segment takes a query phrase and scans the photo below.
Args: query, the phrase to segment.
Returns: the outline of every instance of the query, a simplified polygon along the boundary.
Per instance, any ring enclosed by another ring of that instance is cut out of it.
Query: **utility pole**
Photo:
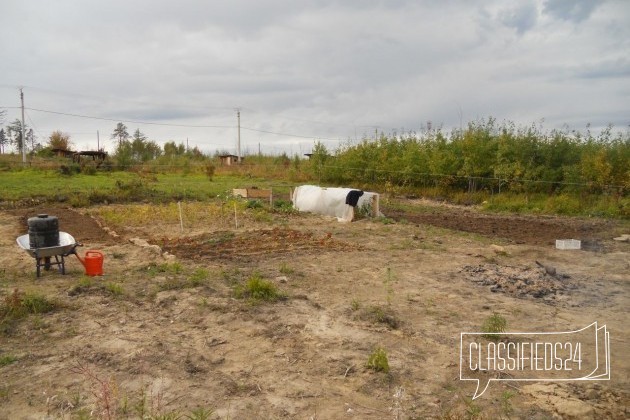
[[[24,96],[22,88],[20,87],[21,109],[21,113],[22,121],[21,125],[22,153],[22,160],[23,164],[26,164],[26,140],[25,136],[24,103]]]
[[[237,124],[238,128],[237,137],[237,150],[238,162],[240,165],[241,161],[241,150],[240,131],[240,108],[236,108],[237,112]]]
[[[97,151],[100,151],[100,141],[99,132],[97,129]]]

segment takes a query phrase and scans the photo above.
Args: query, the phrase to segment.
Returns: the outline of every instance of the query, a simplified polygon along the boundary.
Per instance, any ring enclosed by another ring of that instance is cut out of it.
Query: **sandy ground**
[[[391,419],[424,418],[629,418],[630,414],[630,355],[629,348],[630,244],[611,240],[629,225],[594,219],[545,218],[485,215],[470,209],[437,206],[429,219],[426,211],[391,212],[397,221],[363,220],[348,224],[315,215],[275,215],[264,223],[253,217],[242,220],[238,230],[224,222],[179,232],[179,227],[149,222],[141,227],[110,226],[119,236],[110,235],[87,212],[56,207],[0,211],[0,300],[5,303],[16,287],[22,293],[41,293],[59,304],[57,311],[27,316],[0,331],[0,358],[10,356],[10,361],[0,367],[0,419],[83,418],[132,418],[202,414],[199,408],[213,412],[210,418]],[[459,380],[459,333],[478,330],[493,312],[506,318],[509,331],[562,331],[578,329],[597,321],[610,331],[612,378],[608,381],[576,382],[494,382],[483,396],[471,402],[475,384]],[[25,218],[44,211],[60,217],[61,230],[69,232],[88,249],[99,249],[105,254],[105,276],[88,279],[75,256],[67,257],[66,276],[51,269],[36,280],[34,259],[16,245],[15,238],[26,231]],[[235,297],[233,289],[255,273],[273,282],[287,297],[276,302],[255,304]],[[378,372],[366,367],[369,354],[379,346],[387,352],[390,373]],[[552,246],[553,237],[584,239],[588,250],[560,251]],[[555,268],[553,277],[535,262]],[[98,207],[88,212],[98,216]]]

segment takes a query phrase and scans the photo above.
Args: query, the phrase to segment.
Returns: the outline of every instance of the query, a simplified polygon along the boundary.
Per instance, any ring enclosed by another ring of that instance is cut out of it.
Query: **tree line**
[[[167,164],[173,164],[172,160],[178,157],[184,157],[203,160],[204,155],[196,146],[189,150],[183,143],[177,144],[173,141],[167,142],[162,146],[151,140],[137,128],[131,136],[126,126],[121,121],[114,129],[110,138],[116,141],[116,146],[112,157],[118,166],[123,168],[135,164],[140,164],[157,160]],[[54,155],[53,150],[60,150],[71,151],[73,145],[70,135],[60,130],[56,130],[51,133],[44,144],[37,142],[37,138],[34,134],[32,129],[25,125],[26,146],[29,154],[35,154],[45,157]],[[22,149],[22,121],[17,119],[4,128],[0,127],[0,153],[7,153],[10,147],[20,153]],[[0,111],[0,119],[4,116],[4,112]]]
[[[368,184],[388,184],[415,187],[434,187],[447,190],[501,192],[499,191],[549,193],[579,191],[627,195],[630,188],[630,131],[614,134],[611,125],[595,136],[588,129],[585,135],[576,131],[560,130],[544,131],[536,125],[519,127],[510,122],[499,124],[492,117],[469,123],[465,129],[454,130],[447,134],[438,129],[400,135],[382,135],[376,140],[364,139],[357,144],[350,143],[340,146],[336,151],[329,151],[322,143],[316,143],[311,158],[314,173],[323,182],[339,184],[363,183]]]

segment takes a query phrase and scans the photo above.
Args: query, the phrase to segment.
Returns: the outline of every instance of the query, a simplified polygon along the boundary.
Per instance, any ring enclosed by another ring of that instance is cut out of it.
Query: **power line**
[[[249,127],[245,127],[241,126],[242,129],[250,131],[263,133],[277,135],[282,136],[302,138],[313,139],[317,139],[333,141],[342,141],[342,138],[330,138],[315,136],[308,136],[295,134],[276,132],[265,130],[257,129]]]
[[[78,118],[90,119],[117,122],[122,122],[130,124],[165,126],[191,128],[222,128],[226,129],[237,128],[230,125],[198,125],[180,124],[166,123],[152,122],[133,120],[119,119],[93,116],[56,111],[33,108],[28,108],[27,106],[26,110],[73,117]],[[282,136],[312,139],[317,139],[333,141],[342,141],[342,138],[330,138],[315,136],[310,136],[288,133],[277,132],[246,127],[241,126],[241,129],[256,132]],[[18,107],[10,107],[13,108],[20,108]]]
[[[69,113],[54,111],[31,108],[25,108],[32,111],[75,117],[80,118],[109,121],[116,122],[122,122],[130,124],[148,125],[165,126],[179,127],[192,128],[235,128],[234,126],[220,125],[196,125],[178,124],[166,123],[150,122],[133,120],[117,119],[102,117],[90,116],[78,114]]]

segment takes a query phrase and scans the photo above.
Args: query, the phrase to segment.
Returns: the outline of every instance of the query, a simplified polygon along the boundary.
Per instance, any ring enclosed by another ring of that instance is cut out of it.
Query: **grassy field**
[[[26,169],[18,171],[3,172],[0,178],[0,201],[11,202],[31,199],[47,202],[66,202],[76,207],[107,202],[123,202],[148,200],[154,202],[164,202],[178,200],[205,200],[224,195],[233,189],[246,187],[273,188],[276,194],[287,195],[291,185],[285,182],[267,180],[259,178],[247,178],[229,175],[215,175],[212,181],[202,174],[142,174],[121,171],[108,173],[99,172],[94,175],[78,174],[70,176],[61,175],[56,171]]]
[[[58,169],[22,168],[0,171],[0,204],[11,207],[18,203],[51,202],[66,203],[74,207],[84,207],[96,204],[141,202],[164,203],[183,200],[194,201],[205,201],[225,196],[234,188],[272,188],[275,196],[287,200],[291,189],[297,185],[317,182],[309,179],[304,171],[298,178],[286,172],[275,171],[264,165],[249,165],[237,168],[223,168],[210,179],[198,168],[192,172],[156,173],[149,171],[116,171],[108,172],[96,171],[92,174],[79,173],[70,175],[62,175]],[[467,192],[424,187],[398,187],[388,183],[375,185],[358,183],[347,186],[380,192],[384,197],[421,197],[463,205],[477,205],[488,212],[499,212],[597,217],[630,219],[630,197],[619,194],[615,195],[600,193],[559,193],[553,194],[504,192],[500,194],[493,194],[487,191]]]

